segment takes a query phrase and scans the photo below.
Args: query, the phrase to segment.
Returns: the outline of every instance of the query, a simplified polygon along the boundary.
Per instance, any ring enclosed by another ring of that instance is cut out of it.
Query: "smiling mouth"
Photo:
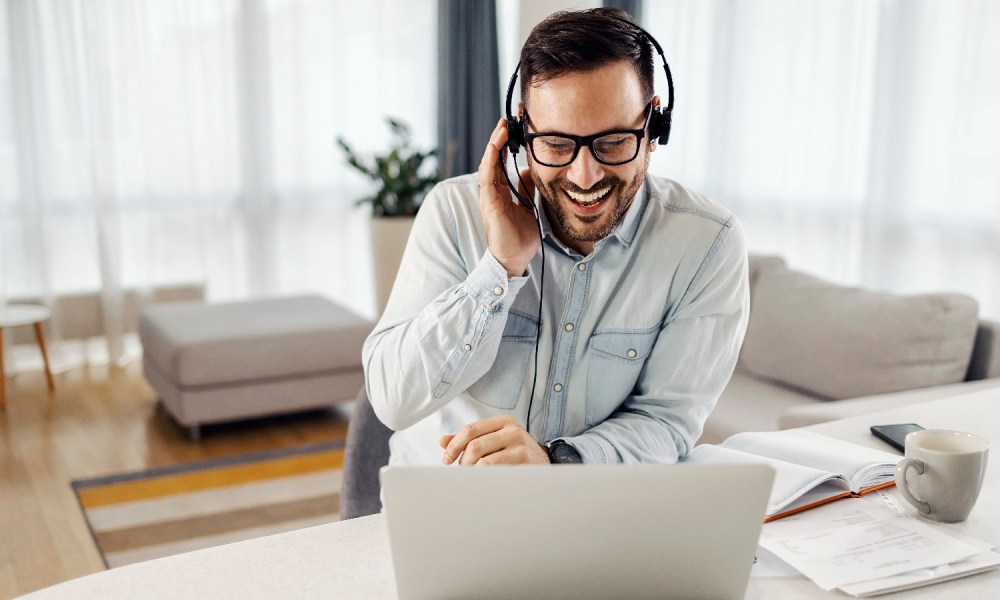
[[[605,188],[585,193],[579,193],[568,190],[564,190],[567,195],[574,202],[584,207],[591,207],[596,205],[603,201],[612,188],[610,186]]]

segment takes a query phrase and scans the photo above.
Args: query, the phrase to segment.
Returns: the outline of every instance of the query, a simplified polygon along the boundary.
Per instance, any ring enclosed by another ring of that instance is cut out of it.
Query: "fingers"
[[[479,466],[499,465],[550,464],[548,453],[519,423],[511,423],[500,430],[472,441],[467,447],[460,459],[460,464],[464,466],[472,465]]]
[[[506,425],[515,423],[510,416],[496,416],[471,423],[463,427],[445,446],[442,462],[449,465],[469,450],[475,450],[476,459],[483,455],[484,445],[480,438],[501,430]],[[447,436],[442,436],[440,443]],[[465,464],[463,455],[463,464]]]
[[[461,466],[478,466],[504,464],[546,464],[550,462],[546,451],[519,423],[509,416],[499,416],[470,423],[453,436],[449,435],[441,436],[439,443],[445,448],[443,464],[452,464],[457,460]]]
[[[484,456],[476,461],[475,466],[516,465],[526,464],[533,462],[529,450],[529,446],[521,444],[520,445],[508,446],[488,455]]]
[[[529,199],[524,205],[513,200],[512,192],[508,185],[506,165],[500,160],[506,151],[505,147],[508,137],[508,133],[505,120],[500,120],[491,135],[479,167],[478,176],[480,207],[489,250],[511,277],[522,277],[540,244],[534,210]],[[457,455],[452,455],[451,460],[455,459]]]
[[[470,441],[458,461],[462,466],[470,466],[475,465],[485,458],[505,450],[515,445],[515,440],[513,436],[513,432],[507,428],[502,429],[482,436]]]
[[[500,158],[505,149],[507,137],[506,121],[501,118],[492,133],[483,155],[478,171],[478,183],[481,191],[490,190],[500,193],[508,192],[504,180],[504,176],[500,169]]]

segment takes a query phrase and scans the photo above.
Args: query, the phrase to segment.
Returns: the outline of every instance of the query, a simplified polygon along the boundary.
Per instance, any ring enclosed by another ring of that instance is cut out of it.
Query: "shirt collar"
[[[645,213],[645,209],[649,199],[649,184],[644,180],[637,192],[625,214],[612,235],[616,237],[625,247],[629,247],[635,239],[641,220],[641,216]]]

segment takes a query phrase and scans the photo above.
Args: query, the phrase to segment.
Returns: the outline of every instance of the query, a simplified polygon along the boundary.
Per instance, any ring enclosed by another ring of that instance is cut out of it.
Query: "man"
[[[653,95],[652,51],[644,34],[611,16],[625,14],[609,8],[556,13],[535,27],[521,51],[521,106],[528,142],[525,194],[540,204],[541,243],[533,211],[513,201],[500,166],[508,132],[502,119],[493,132],[478,173],[441,182],[429,193],[416,220],[387,309],[365,345],[363,356],[369,396],[377,416],[393,430],[390,464],[520,464],[560,462],[609,463],[674,462],[690,451],[734,367],[746,327],[748,300],[745,244],[736,219],[725,209],[671,181],[646,175],[655,140],[641,134],[660,99]],[[588,145],[555,134],[584,136],[609,132]],[[539,327],[539,292],[543,292]]]

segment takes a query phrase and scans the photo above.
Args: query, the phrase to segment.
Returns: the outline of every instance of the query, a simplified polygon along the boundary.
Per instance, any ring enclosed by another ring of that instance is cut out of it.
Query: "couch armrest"
[[[975,339],[972,356],[965,380],[977,380],[1000,377],[1000,322],[982,319],[979,323]]]
[[[875,395],[845,400],[836,400],[789,408],[781,414],[778,421],[780,429],[796,428],[834,420],[856,416],[888,409],[935,400],[961,394],[992,388],[1000,389],[1000,377],[976,381],[965,382],[912,390]],[[1000,391],[998,391],[998,402],[1000,402]]]

